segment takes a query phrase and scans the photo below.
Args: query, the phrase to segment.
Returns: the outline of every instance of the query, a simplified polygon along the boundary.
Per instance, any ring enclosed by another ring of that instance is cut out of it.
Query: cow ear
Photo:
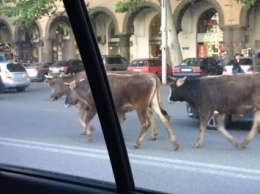
[[[184,84],[184,83],[186,79],[186,77],[185,77],[181,79],[178,79],[176,85],[177,83],[178,88],[179,87]]]

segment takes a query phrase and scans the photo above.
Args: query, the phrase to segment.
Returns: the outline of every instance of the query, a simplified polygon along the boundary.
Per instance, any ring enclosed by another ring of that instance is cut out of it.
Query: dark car
[[[52,75],[58,75],[58,76],[62,74],[74,74],[79,72],[84,71],[84,66],[83,62],[79,59],[70,59],[72,60],[68,60],[58,61],[51,66],[49,68],[49,74]]]
[[[173,68],[173,76],[176,77],[183,77],[187,76],[198,77],[212,75],[221,75],[223,72],[223,67],[219,65],[218,64],[215,58],[211,57],[208,57],[204,58],[187,58],[181,62],[181,64]]]
[[[251,122],[252,124],[253,117],[252,113],[249,113],[242,116],[237,115],[233,115],[227,114],[229,115],[224,115],[224,123],[226,127],[229,127],[232,123],[237,122]],[[200,114],[197,109],[193,108],[189,103],[186,103],[187,112],[189,117],[192,118],[199,120],[200,120]],[[208,120],[207,127],[209,129],[216,129],[216,123],[214,118],[213,116]]]
[[[3,93],[4,91],[4,84],[0,75],[0,93]]]
[[[123,57],[119,55],[102,55],[101,58],[102,56],[103,63],[105,67],[105,70],[108,71],[121,71],[126,70],[129,64],[129,62]]]
[[[32,81],[39,81],[41,82],[45,80],[45,74],[46,76],[49,72],[49,67],[53,64],[51,63],[43,63],[37,62],[35,63],[31,63],[26,66],[25,66],[27,73],[29,77]]]

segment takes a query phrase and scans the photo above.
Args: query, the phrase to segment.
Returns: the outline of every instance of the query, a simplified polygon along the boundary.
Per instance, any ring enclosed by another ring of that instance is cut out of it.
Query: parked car
[[[127,69],[130,70],[140,72],[144,72],[155,73],[160,79],[162,76],[162,60],[159,58],[137,58],[139,59],[134,59],[130,64]],[[167,66],[167,76],[171,76],[172,74],[172,67],[168,65]]]
[[[237,115],[233,115],[227,114],[229,115],[224,115],[224,123],[226,127],[228,127],[234,122],[240,121],[241,122],[252,122],[253,118],[253,117],[252,113],[249,113],[242,116]],[[199,120],[200,120],[200,113],[188,103],[186,103],[186,107],[187,111],[189,117],[192,118]],[[208,120],[207,127],[209,129],[216,129],[216,123],[214,118],[213,116]]]
[[[29,77],[30,77],[31,81],[37,81],[41,82],[45,80],[45,74],[46,76],[49,72],[49,68],[52,64],[51,62],[47,63],[35,62],[37,63],[31,63],[26,66],[25,67]]]
[[[212,57],[206,57],[204,58],[187,58],[183,60],[180,64],[180,65],[174,67],[173,70],[173,77],[178,77],[176,78],[188,76],[191,77],[198,77],[212,75],[221,75],[223,71],[223,67],[218,64],[216,59]]]
[[[121,71],[126,70],[129,64],[129,62],[123,57],[119,55],[102,55],[101,58],[102,56],[103,63],[106,70],[107,71]]]
[[[240,58],[239,62],[241,67],[244,71],[246,73],[260,72],[260,62],[257,58],[251,57],[240,57]],[[232,63],[232,59],[231,59],[224,68],[223,70],[223,74],[226,75],[231,75],[232,73],[232,69],[233,65]]]
[[[5,89],[15,89],[20,92],[25,90],[25,88],[29,86],[31,83],[30,79],[25,68],[22,64],[13,62],[0,62],[0,73],[4,86]]]
[[[55,75],[59,76],[61,74],[72,74],[77,73],[81,71],[84,71],[84,66],[83,62],[79,59],[71,59],[69,60],[64,60],[55,62],[52,66],[49,67],[49,74],[51,75]]]
[[[0,75],[0,93],[3,93],[4,91],[4,84],[2,79]]]

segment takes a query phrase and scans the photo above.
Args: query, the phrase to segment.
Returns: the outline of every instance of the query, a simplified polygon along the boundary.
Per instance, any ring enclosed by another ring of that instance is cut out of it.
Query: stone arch
[[[159,14],[161,13],[161,9],[159,5],[155,3],[151,2],[144,2],[140,7],[138,11],[129,11],[127,12],[125,17],[123,21],[123,28],[122,33],[125,34],[131,34],[133,33],[133,29],[132,28],[135,17],[142,11],[146,9],[151,9],[159,13]]]
[[[69,18],[66,16],[62,15],[60,16],[54,16],[49,19],[45,29],[46,38],[49,39],[55,39],[55,37],[56,29],[58,25],[60,22],[61,21],[68,25],[68,27],[72,26],[70,24]]]
[[[95,17],[96,17],[100,14],[102,13],[106,15],[111,19],[115,26],[115,33],[119,33],[119,28],[117,19],[112,11],[104,7],[96,7],[92,9],[89,12],[90,17],[93,24],[94,29],[95,27]]]
[[[178,34],[181,30],[182,32],[181,22],[183,17],[185,13],[189,8],[195,4],[201,3],[205,3],[210,5],[217,10],[217,11],[219,15],[219,23],[220,29],[223,25],[224,27],[224,14],[222,10],[220,5],[219,4],[216,0],[207,1],[201,0],[195,0],[191,1],[187,0],[184,0],[178,5],[173,14],[174,22]]]
[[[1,31],[0,29],[0,35],[2,30],[5,35],[6,33],[6,36],[10,36],[6,38],[11,40],[9,40],[11,44],[12,41],[13,43],[13,34],[11,28],[11,27],[8,22],[7,22],[3,19],[0,18],[0,27]]]

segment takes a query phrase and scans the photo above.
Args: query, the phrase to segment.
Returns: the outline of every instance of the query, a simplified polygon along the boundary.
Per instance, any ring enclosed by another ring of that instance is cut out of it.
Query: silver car
[[[27,74],[26,70],[24,67],[24,66],[19,63],[15,62],[9,62],[3,61],[5,62],[0,62],[0,74],[4,85],[4,89],[15,89],[20,92],[24,91],[26,87],[28,87],[31,83],[30,79]]]
[[[257,58],[253,57],[240,57],[239,63],[244,72],[248,74],[249,73],[260,72],[260,62]],[[225,67],[224,67],[223,71],[223,75],[232,75],[232,70],[233,66],[232,61],[231,59]]]

